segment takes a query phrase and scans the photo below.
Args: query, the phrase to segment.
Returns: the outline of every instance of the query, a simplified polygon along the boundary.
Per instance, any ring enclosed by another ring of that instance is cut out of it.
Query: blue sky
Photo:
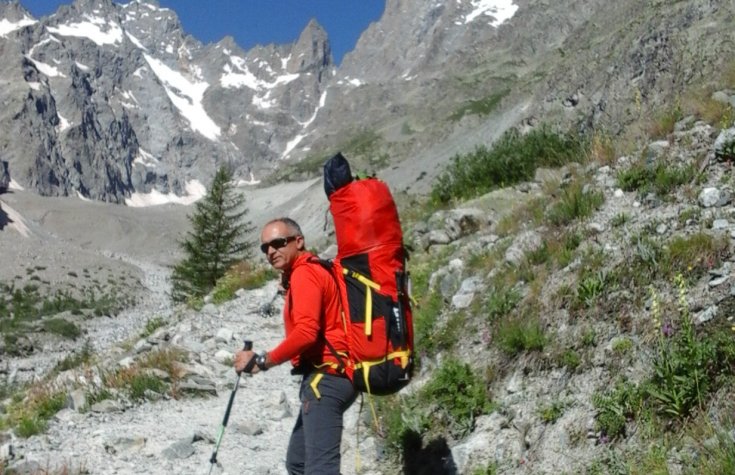
[[[158,0],[161,6],[173,9],[177,14],[186,32],[204,43],[215,42],[227,35],[233,36],[238,44],[246,50],[257,44],[281,44],[294,42],[311,18],[315,18],[328,33],[335,61],[339,64],[344,54],[353,49],[360,35],[370,23],[379,19],[385,7],[385,0]],[[20,0],[21,4],[37,18],[54,13],[60,4],[72,4],[72,0]],[[131,0],[115,0],[119,3],[127,3]]]

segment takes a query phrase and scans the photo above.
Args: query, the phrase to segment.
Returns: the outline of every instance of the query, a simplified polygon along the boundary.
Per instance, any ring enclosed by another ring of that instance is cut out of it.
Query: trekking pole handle
[[[235,395],[239,387],[241,373],[238,373],[238,375],[235,386],[230,396],[227,408],[225,414],[223,422],[223,427],[226,427],[228,422]],[[250,340],[245,340],[243,350],[247,351],[251,351],[254,343]]]

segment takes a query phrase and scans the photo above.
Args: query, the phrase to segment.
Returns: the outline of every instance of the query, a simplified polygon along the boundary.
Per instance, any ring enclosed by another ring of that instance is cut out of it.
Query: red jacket
[[[268,353],[270,360],[278,365],[290,359],[294,368],[303,365],[318,365],[325,362],[339,363],[325,342],[325,336],[337,352],[347,353],[348,348],[347,337],[341,315],[341,309],[338,290],[334,277],[320,264],[306,262],[316,257],[310,253],[304,253],[297,258],[292,267],[285,298],[284,315],[285,337],[277,347]],[[348,365],[348,358],[343,358],[343,364]]]

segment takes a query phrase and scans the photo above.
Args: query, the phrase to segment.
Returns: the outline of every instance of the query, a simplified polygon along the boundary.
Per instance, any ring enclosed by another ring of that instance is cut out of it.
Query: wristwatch
[[[255,363],[261,371],[267,371],[266,362],[266,353],[262,353],[262,354],[257,355],[255,359]]]

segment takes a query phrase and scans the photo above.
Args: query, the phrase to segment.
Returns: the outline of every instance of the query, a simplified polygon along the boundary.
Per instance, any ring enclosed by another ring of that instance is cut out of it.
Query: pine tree
[[[207,195],[196,203],[194,213],[188,217],[194,229],[188,232],[185,240],[179,243],[186,257],[174,267],[172,277],[173,287],[172,296],[175,301],[183,301],[191,297],[202,297],[212,290],[217,282],[234,263],[248,256],[251,245],[245,238],[253,229],[250,223],[242,221],[248,210],[244,206],[244,197],[235,192],[232,182],[233,174],[228,167],[220,167],[216,173]]]

